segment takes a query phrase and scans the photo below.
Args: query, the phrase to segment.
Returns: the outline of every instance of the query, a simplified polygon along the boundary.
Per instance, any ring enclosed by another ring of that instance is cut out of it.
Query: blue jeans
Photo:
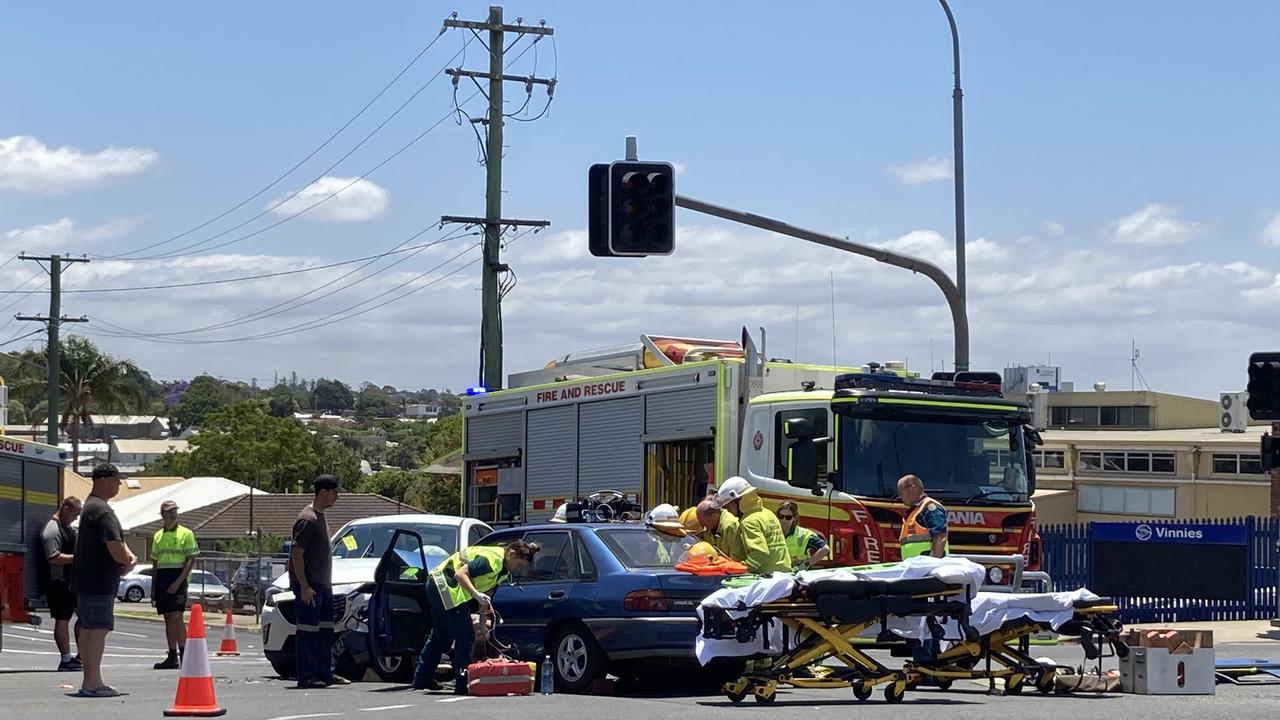
[[[302,603],[299,590],[294,589],[297,627],[295,643],[297,681],[299,686],[318,680],[329,684],[333,681],[332,652],[334,632],[334,608],[332,592],[329,586],[313,585],[315,597],[313,606]]]
[[[465,670],[471,662],[471,651],[475,636],[468,607],[464,605],[448,610],[444,609],[437,593],[429,588],[428,595],[432,616],[432,626],[430,634],[421,652],[413,680],[413,687],[423,690],[431,679],[445,651],[452,647],[452,666],[455,678],[455,694],[466,694]]]

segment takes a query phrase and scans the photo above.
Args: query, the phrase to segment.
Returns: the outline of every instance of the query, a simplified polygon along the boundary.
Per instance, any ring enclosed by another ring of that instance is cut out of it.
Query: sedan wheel
[[[566,692],[575,693],[586,692],[598,676],[602,663],[602,654],[589,632],[582,626],[572,626],[557,633],[555,641],[552,645],[554,649],[553,660],[557,686]]]
[[[132,586],[127,589],[125,598],[128,602],[135,603],[141,602],[144,598],[144,594],[142,588],[138,586]]]

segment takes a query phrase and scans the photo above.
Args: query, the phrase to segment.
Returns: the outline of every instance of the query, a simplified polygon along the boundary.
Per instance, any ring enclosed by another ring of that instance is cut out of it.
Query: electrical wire
[[[220,330],[247,324],[293,311],[312,304],[324,298],[345,291],[393,268],[431,247],[462,237],[476,234],[466,232],[465,228],[448,234],[420,248],[389,264],[343,286],[334,288],[337,283],[357,273],[375,263],[377,259],[372,260],[344,274],[328,284],[319,286],[299,295],[266,308],[234,319],[192,329],[159,333],[147,333],[120,328],[132,336],[140,338],[167,339],[215,330]],[[419,231],[392,250],[397,249],[426,233],[433,225]],[[304,300],[324,290],[331,291],[327,295]]]
[[[103,259],[115,259],[148,251],[175,241],[200,230],[238,210],[262,195],[291,175],[325,148],[367,111],[419,61],[445,34],[446,28],[442,26],[440,33],[429,43],[362,107],[331,135],[319,145],[285,172],[257,191],[229,209],[183,232],[147,246],[113,256],[94,256]]]
[[[25,334],[20,334],[1,343],[0,346],[8,345],[46,332],[46,329],[37,329],[37,330],[29,332]]]
[[[439,241],[425,244],[397,248],[373,255],[336,262],[284,271],[206,281],[199,281],[161,285],[73,289],[63,289],[62,294],[80,293],[84,294],[107,293],[177,289],[208,286],[251,281],[287,276],[335,268],[371,260],[375,260],[394,255],[429,248]],[[25,295],[35,291],[0,291],[0,295],[7,294],[20,294]]]

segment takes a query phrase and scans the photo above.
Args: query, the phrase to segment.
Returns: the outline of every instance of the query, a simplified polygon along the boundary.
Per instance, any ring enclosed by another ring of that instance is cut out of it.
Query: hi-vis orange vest
[[[930,553],[932,545],[932,539],[928,529],[917,522],[919,514],[927,508],[936,507],[946,512],[945,507],[928,496],[923,496],[906,517],[902,526],[899,537],[902,560]],[[944,546],[944,554],[950,554],[948,541]]]

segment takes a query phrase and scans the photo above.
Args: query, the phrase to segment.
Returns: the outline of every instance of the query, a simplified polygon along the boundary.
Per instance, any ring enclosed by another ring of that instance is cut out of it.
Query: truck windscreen
[[[897,493],[897,480],[903,475],[914,474],[921,478],[927,493],[945,503],[1022,504],[1028,502],[1028,482],[1023,434],[1019,426],[1004,419],[987,419],[915,416],[903,417],[872,417],[842,416],[839,425],[839,487],[847,494],[877,498],[894,498]]]

